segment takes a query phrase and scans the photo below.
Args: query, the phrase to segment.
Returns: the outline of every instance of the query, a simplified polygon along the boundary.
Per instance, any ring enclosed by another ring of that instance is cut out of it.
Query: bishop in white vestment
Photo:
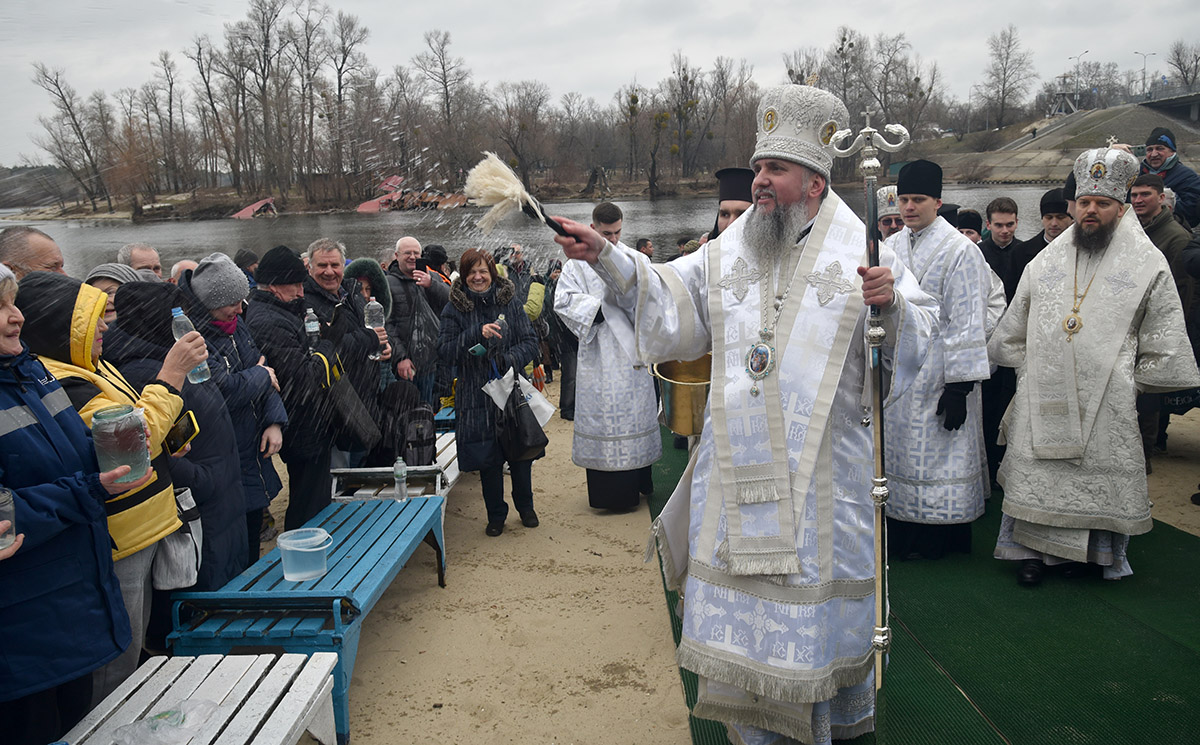
[[[909,163],[899,173],[897,192],[905,227],[887,242],[920,283],[923,290],[938,301],[938,317],[931,349],[913,386],[887,406],[886,464],[889,480],[889,553],[898,558],[939,558],[947,551],[970,552],[970,523],[982,515],[990,485],[983,439],[980,393],[977,383],[991,376],[987,348],[989,297],[993,295],[989,266],[977,246],[936,213],[941,204],[942,170],[936,163],[920,160]]]
[[[684,605],[679,664],[701,676],[696,716],[724,721],[733,743],[826,743],[873,729],[872,632],[874,625],[874,507],[870,495],[874,449],[864,388],[868,373],[864,332],[868,303],[883,306],[893,397],[909,387],[928,346],[935,304],[885,248],[881,267],[865,270],[865,226],[828,186],[830,136],[848,117],[844,106],[830,93],[801,85],[768,90],[760,103],[758,144],[753,159],[755,205],[715,240],[669,264],[651,265],[574,222],[562,221],[576,239],[557,238],[568,254],[591,260],[617,303],[634,319],[639,358],[649,361],[695,359],[712,351],[712,387],[699,446],[653,530],[670,586],[682,590]]]
[[[1152,521],[1135,401],[1138,392],[1166,392],[1198,386],[1200,378],[1185,329],[1181,304],[1168,264],[1130,213],[1123,216],[1126,190],[1139,170],[1136,159],[1120,150],[1103,148],[1085,152],[1075,163],[1077,221],[1037,255],[1027,266],[1012,302],[989,344],[998,364],[1017,369],[1017,390],[1000,428],[1008,446],[998,477],[1005,490],[1002,525],[995,553],[996,558],[1022,561],[1017,580],[1026,586],[1040,583],[1045,565],[1069,562],[1099,564],[1105,577],[1114,580],[1132,573],[1126,554],[1129,536],[1149,532]]]

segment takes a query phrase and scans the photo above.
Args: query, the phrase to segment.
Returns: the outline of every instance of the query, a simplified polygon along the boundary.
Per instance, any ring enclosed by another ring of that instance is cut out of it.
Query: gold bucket
[[[672,361],[655,364],[652,369],[660,384],[666,426],[677,435],[686,436],[699,435],[702,431],[705,408],[708,400],[712,359],[711,353],[695,361]]]

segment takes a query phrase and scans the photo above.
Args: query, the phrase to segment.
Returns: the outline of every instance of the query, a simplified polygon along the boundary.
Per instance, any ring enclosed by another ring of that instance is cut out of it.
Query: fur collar
[[[450,301],[457,310],[464,313],[470,313],[474,311],[477,296],[466,288],[463,278],[459,276],[452,285],[450,292]],[[493,292],[483,296],[484,298],[491,297],[494,304],[498,306],[505,306],[515,297],[515,287],[511,281],[503,277],[499,277],[493,285]]]

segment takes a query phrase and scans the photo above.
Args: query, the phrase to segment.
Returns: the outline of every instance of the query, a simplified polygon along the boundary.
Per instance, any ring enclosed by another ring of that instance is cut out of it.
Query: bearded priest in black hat
[[[652,265],[577,222],[561,220],[571,237],[556,238],[568,256],[589,262],[605,282],[610,300],[633,322],[639,358],[649,362],[696,359],[712,351],[712,386],[701,439],[680,483],[653,528],[669,586],[683,590],[683,631],[676,658],[701,678],[694,715],[726,722],[731,743],[795,741],[825,744],[873,730],[874,507],[870,496],[874,454],[871,430],[861,425],[866,363],[865,325],[869,305],[880,307],[888,331],[884,354],[891,358],[891,395],[907,390],[929,344],[936,306],[889,250],[882,249],[880,266],[866,269],[866,229],[861,219],[829,188],[833,134],[850,121],[845,105],[829,92],[806,86],[787,85],[766,90],[759,106],[752,209],[697,251],[668,263]]]
[[[925,291],[941,299],[936,337],[916,382],[886,408],[891,435],[886,441],[890,496],[887,506],[890,553],[898,558],[939,558],[949,551],[970,551],[970,523],[982,514],[990,487],[983,444],[980,399],[976,384],[990,376],[987,348],[989,297],[992,293],[992,276],[980,249],[941,216],[942,169],[926,159],[908,163],[898,174],[897,193],[905,228],[887,241],[902,262],[911,269]]]

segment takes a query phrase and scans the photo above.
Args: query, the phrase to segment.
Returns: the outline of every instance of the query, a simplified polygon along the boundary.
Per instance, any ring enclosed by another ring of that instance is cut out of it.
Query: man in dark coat
[[[1060,235],[1074,222],[1068,210],[1067,198],[1062,187],[1057,187],[1044,193],[1039,204],[1043,230],[1033,237],[1017,245],[1009,273],[1016,276],[1013,282],[1014,289],[1029,262],[1052,241]]]
[[[1176,205],[1175,212],[1183,216],[1190,224],[1194,225],[1200,222],[1200,175],[1180,162],[1177,153],[1176,139],[1172,131],[1165,127],[1155,127],[1146,140],[1146,154],[1140,168],[1141,174],[1153,174],[1161,176],[1165,187],[1172,189],[1176,195]]]
[[[987,227],[991,234],[977,245],[991,268],[1002,279],[1005,289],[1006,301],[1010,302],[1016,290],[1019,273],[1014,277],[1013,272],[1014,258],[1019,242],[1014,239],[1018,223],[1018,209],[1015,201],[1008,197],[998,197],[989,203],[986,210]]]
[[[267,362],[275,371],[289,422],[280,454],[288,468],[289,484],[289,502],[284,529],[298,528],[331,502],[330,454],[333,446],[332,416],[326,389],[329,384],[327,361],[336,357],[333,344],[321,338],[310,352],[303,321],[306,309],[303,284],[307,275],[302,260],[286,246],[278,246],[263,256],[256,272],[258,286],[250,294],[244,318]]]
[[[399,239],[387,270],[387,277],[392,296],[393,310],[389,323],[389,334],[396,342],[393,358],[398,379],[412,381],[419,389],[422,401],[433,405],[433,390],[436,379],[438,358],[437,341],[440,324],[440,315],[449,297],[449,285],[439,280],[435,282],[431,273],[417,269],[416,264],[422,253],[421,244],[410,235]]]
[[[314,311],[322,325],[321,336],[333,343],[341,363],[359,397],[373,420],[379,418],[378,397],[380,385],[379,366],[369,356],[378,353],[382,360],[391,360],[391,349],[386,329],[369,329],[364,324],[366,300],[362,295],[356,280],[344,278],[345,246],[329,238],[320,238],[308,247],[308,275],[304,282],[306,305]],[[349,467],[350,452],[362,452],[363,444],[356,441],[346,428],[339,428],[335,433],[335,449],[333,455],[333,467]]]

